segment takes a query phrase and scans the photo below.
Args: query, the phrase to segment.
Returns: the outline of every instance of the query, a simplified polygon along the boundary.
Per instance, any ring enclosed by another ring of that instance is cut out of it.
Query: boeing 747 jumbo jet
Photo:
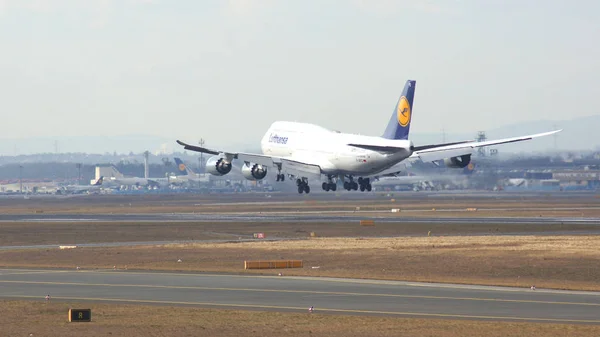
[[[324,191],[336,191],[338,181],[342,182],[346,190],[372,191],[371,178],[397,174],[400,170],[398,164],[407,159],[420,159],[424,161],[444,160],[448,167],[463,168],[469,165],[474,148],[523,141],[556,133],[560,130],[526,136],[479,142],[472,141],[416,146],[408,138],[411,120],[416,81],[408,80],[382,136],[378,137],[342,133],[311,124],[294,122],[280,121],[274,122],[267,131],[261,141],[262,154],[230,152],[189,145],[181,141],[177,141],[184,149],[214,155],[206,161],[206,170],[213,175],[225,175],[231,171],[233,159],[243,161],[242,172],[245,178],[252,180],[264,179],[269,168],[274,168],[277,172],[277,181],[284,181],[287,176],[295,180],[299,193],[310,193],[309,179],[319,179],[325,175],[326,181],[321,184]]]

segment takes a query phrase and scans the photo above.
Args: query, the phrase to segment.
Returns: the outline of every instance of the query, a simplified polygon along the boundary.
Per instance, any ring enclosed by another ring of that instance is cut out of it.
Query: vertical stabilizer
[[[408,80],[405,85],[404,89],[398,101],[382,137],[389,139],[401,139],[405,140],[408,139],[410,124],[412,116],[412,112],[416,81],[412,80]]]

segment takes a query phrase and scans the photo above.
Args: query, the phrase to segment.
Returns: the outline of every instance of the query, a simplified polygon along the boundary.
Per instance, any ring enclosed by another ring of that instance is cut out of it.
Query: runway
[[[239,213],[155,213],[133,214],[0,214],[0,222],[15,222],[24,221],[33,222],[37,221],[58,222],[142,222],[263,222],[267,221],[276,222],[357,222],[364,219],[373,219],[380,223],[436,223],[459,224],[484,223],[495,224],[579,224],[600,225],[600,218],[592,217],[509,217],[441,217],[389,216],[373,215],[377,212],[356,212],[352,211],[344,212],[337,211],[333,214],[322,212],[304,211],[306,212],[261,212]]]
[[[27,299],[43,301],[47,293],[53,300],[75,302],[106,302],[206,307],[210,308],[305,312],[312,305],[317,313],[406,317],[571,323],[600,324],[600,293],[492,287],[388,281],[276,276],[255,276],[118,271],[100,271],[0,269],[0,298],[11,299]]]

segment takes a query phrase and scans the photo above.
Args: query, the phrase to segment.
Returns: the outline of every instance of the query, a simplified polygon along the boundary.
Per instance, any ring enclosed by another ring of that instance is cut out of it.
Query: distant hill
[[[0,155],[12,156],[16,154],[55,153],[55,141],[59,153],[70,152],[91,153],[100,154],[116,152],[126,154],[132,152],[137,154],[147,150],[153,153],[181,151],[173,139],[165,137],[149,135],[125,135],[121,136],[109,136],[47,137],[20,139],[0,139]],[[557,150],[591,150],[600,148],[600,133],[597,129],[600,124],[600,115],[595,115],[564,121],[551,121],[545,120],[506,125],[490,130],[485,130],[488,139],[493,139],[524,135],[557,129],[564,129],[556,138]],[[503,145],[497,149],[503,153],[508,153],[554,151],[554,136],[549,137],[523,143]],[[410,137],[416,145],[441,143],[444,138],[441,133],[421,133],[414,131]],[[259,139],[233,144],[222,144],[227,148],[246,151],[259,149]],[[446,133],[445,138],[446,142],[475,139],[478,129],[473,132],[468,134],[454,133]]]
[[[564,121],[553,121],[545,120],[506,125],[490,130],[484,130],[488,139],[494,139],[518,136],[544,132],[559,129],[563,129],[563,131],[557,134],[556,139],[557,149],[561,151],[568,150],[592,150],[600,148],[600,132],[597,130],[600,125],[600,115],[596,115]],[[548,136],[548,137],[520,143],[502,145],[498,147],[499,151],[507,153],[554,151],[554,136]],[[421,133],[415,132],[411,138],[415,144],[423,144],[440,143],[443,137],[441,133]],[[461,140],[476,139],[477,129],[473,133],[467,134],[454,134],[446,133],[445,138],[446,142]]]
[[[173,139],[169,139],[150,135],[125,135],[123,136],[85,136],[65,137],[61,136],[17,139],[0,139],[0,155],[6,155],[44,153],[55,153],[56,148],[59,153],[71,152],[90,153],[100,154],[117,152],[118,153],[140,153],[148,150],[154,152],[160,150],[162,144],[167,144],[172,143],[172,148],[176,145]]]

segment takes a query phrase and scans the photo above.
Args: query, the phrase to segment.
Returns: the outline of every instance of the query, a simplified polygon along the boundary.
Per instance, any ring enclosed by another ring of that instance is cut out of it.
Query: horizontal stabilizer
[[[374,151],[388,153],[393,153],[398,152],[403,150],[407,150],[407,149],[403,147],[391,146],[373,145],[363,144],[346,144],[349,146]]]
[[[440,144],[429,145],[421,146],[415,146],[413,149],[413,151],[422,151],[434,148],[439,148],[441,147],[455,145],[469,143],[474,142],[470,140],[468,141],[464,141],[448,143]]]

